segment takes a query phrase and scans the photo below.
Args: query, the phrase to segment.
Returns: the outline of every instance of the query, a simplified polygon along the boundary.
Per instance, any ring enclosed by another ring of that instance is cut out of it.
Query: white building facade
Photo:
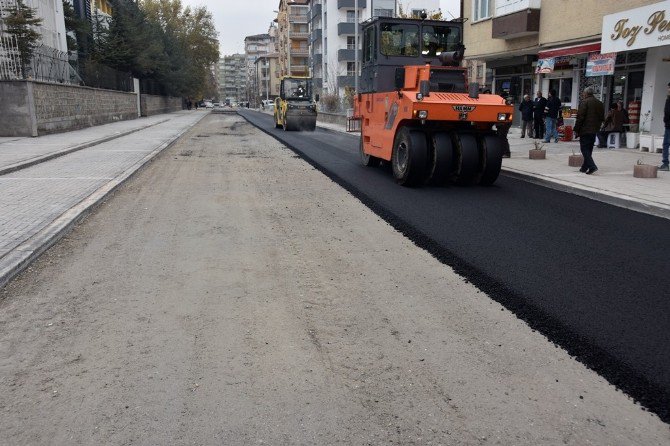
[[[362,36],[359,27],[358,44],[355,39],[356,20],[361,23],[373,17],[386,16],[396,16],[400,8],[407,15],[417,14],[423,10],[432,13],[439,11],[439,0],[406,0],[402,1],[392,0],[311,0],[310,5],[310,61],[311,71],[317,91],[343,96],[345,87],[354,87],[356,71],[355,62],[357,47],[360,55]],[[356,14],[355,6],[359,6]]]

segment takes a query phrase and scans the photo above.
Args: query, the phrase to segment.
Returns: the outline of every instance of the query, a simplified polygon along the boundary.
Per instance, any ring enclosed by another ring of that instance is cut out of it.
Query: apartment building
[[[262,56],[274,52],[274,44],[269,34],[265,33],[246,37],[244,41],[245,47],[246,65],[246,80],[247,96],[253,107],[259,106],[259,99],[258,95],[259,87],[257,75],[256,64],[257,59]]]
[[[277,33],[280,76],[292,75],[295,76],[310,76],[309,61],[309,37],[308,18],[309,4],[310,0],[280,0],[277,19],[278,27]]]
[[[310,61],[316,90],[343,95],[345,87],[354,87],[356,71],[355,62],[357,47],[359,51],[359,58],[362,38],[360,31],[358,45],[355,39],[356,20],[361,23],[373,17],[384,16],[395,16],[401,3],[405,13],[418,15],[423,9],[429,12],[436,12],[439,8],[439,0],[408,0],[401,2],[393,0],[337,0],[311,0],[309,13],[310,25],[310,36],[309,34],[311,60]],[[356,14],[355,6],[359,6]]]
[[[255,73],[257,89],[255,90],[257,99],[259,100],[275,99],[279,94],[279,55],[276,53],[259,56],[255,62]]]
[[[219,92],[219,99],[228,101],[231,103],[244,102],[248,101],[246,85],[247,60],[245,54],[232,54],[234,55],[225,56],[220,59],[217,67]]]
[[[630,0],[626,2],[607,2],[596,0],[465,0],[464,5],[466,58],[484,61],[493,72],[492,88],[495,93],[520,101],[524,94],[532,94],[539,90],[545,94],[551,89],[556,90],[562,102],[573,109],[578,107],[581,91],[588,86],[594,87],[598,97],[607,105],[621,99],[626,107],[640,109],[645,130],[662,134],[662,111],[667,85],[670,80],[670,27],[666,24],[670,15],[670,1]],[[647,114],[655,120],[643,118]]]
[[[42,19],[42,24],[37,30],[41,37],[41,44],[49,48],[65,53],[67,52],[67,47],[65,25],[62,3],[61,1],[45,0],[24,0],[26,6],[36,9],[36,15]],[[6,15],[9,8],[16,6],[16,0],[0,0],[0,18]],[[0,31],[2,26],[0,23]]]

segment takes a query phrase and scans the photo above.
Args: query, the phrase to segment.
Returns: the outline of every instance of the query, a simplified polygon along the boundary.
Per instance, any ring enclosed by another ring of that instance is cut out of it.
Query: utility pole
[[[269,87],[270,67],[270,62],[269,58],[266,58],[265,60],[267,65],[266,74],[266,80],[265,78],[266,86],[266,101],[269,100]]]
[[[354,74],[355,80],[354,93],[357,94],[358,92],[358,59],[359,47],[358,34],[359,20],[358,0],[355,0],[354,7],[355,5],[355,15],[354,13],[355,21],[355,76]]]

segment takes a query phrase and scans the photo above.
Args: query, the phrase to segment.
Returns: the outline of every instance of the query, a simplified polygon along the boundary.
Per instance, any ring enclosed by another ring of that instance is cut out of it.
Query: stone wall
[[[0,136],[37,136],[52,133],[63,132],[112,122],[138,118],[137,95],[133,93],[104,90],[78,86],[30,81],[0,81]]]
[[[339,114],[319,111],[317,115],[317,120],[321,122],[328,123],[337,124],[345,126],[347,121],[347,116],[343,114]]]
[[[33,82],[33,92],[38,135],[68,131],[118,121],[138,118],[137,103],[137,97],[135,93],[123,92],[68,85]]]
[[[32,84],[22,81],[2,81],[0,85],[0,136],[36,136],[37,129],[34,120],[34,105],[30,99],[32,96]]]
[[[141,115],[143,117],[172,112],[182,110],[182,100],[181,98],[150,95],[142,93],[140,103]]]

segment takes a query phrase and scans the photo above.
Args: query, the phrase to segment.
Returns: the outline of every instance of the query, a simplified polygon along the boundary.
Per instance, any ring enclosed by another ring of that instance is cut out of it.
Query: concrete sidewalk
[[[508,136],[512,155],[510,159],[503,159],[503,174],[555,189],[597,200],[621,207],[665,218],[670,220],[670,172],[658,172],[658,179],[642,179],[633,177],[633,169],[639,160],[644,164],[661,165],[661,154],[644,152],[630,149],[594,149],[594,159],[599,169],[595,174],[589,175],[579,172],[578,168],[568,166],[568,156],[574,153],[580,154],[579,141],[550,143],[527,138],[520,138],[520,129],[512,128]],[[528,151],[535,147],[535,141],[540,142],[547,151],[547,160],[529,160]],[[341,132],[345,132],[345,126],[326,123],[316,123],[319,127]]]
[[[36,164],[133,133],[167,121],[176,119],[194,112],[190,111],[182,111],[173,113],[106,124],[69,132],[47,135],[39,137],[0,137],[0,176]]]
[[[0,175],[0,287],[47,249],[100,202],[155,156],[170,145],[210,113],[191,111],[183,111],[149,118],[111,124],[65,133],[34,138],[3,138],[0,142],[0,169],[11,172]]]

